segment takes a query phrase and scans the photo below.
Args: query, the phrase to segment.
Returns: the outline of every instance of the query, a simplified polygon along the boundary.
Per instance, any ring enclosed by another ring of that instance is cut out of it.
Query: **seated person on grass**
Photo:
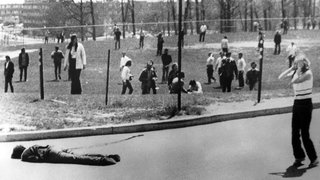
[[[181,89],[181,92],[186,93],[188,92],[186,91],[188,90],[184,89],[184,80],[185,76],[184,72],[181,72],[180,75],[179,73],[177,78],[176,76],[172,81],[172,85],[170,90],[170,94],[175,94],[179,93],[179,89]],[[179,79],[178,77],[180,77],[180,85],[179,83]]]
[[[13,159],[20,159],[26,162],[32,162],[63,163],[74,164],[91,165],[102,166],[109,165],[113,165],[120,161],[120,156],[116,154],[112,155],[92,154],[77,154],[73,153],[70,149],[58,149],[54,147],[49,145],[45,146],[34,145],[28,148],[21,145],[17,145],[13,150],[11,157]]]
[[[187,89],[188,93],[195,94],[203,94],[201,83],[199,81],[191,80],[189,83],[189,87],[188,91]]]

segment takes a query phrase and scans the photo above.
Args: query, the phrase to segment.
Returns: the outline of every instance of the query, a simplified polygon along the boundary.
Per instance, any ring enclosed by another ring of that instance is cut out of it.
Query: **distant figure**
[[[258,51],[261,53],[264,48],[264,36],[263,32],[259,31],[258,36]]]
[[[255,62],[252,62],[251,65],[251,69],[247,72],[246,77],[246,84],[249,85],[249,90],[251,91],[255,89],[256,84],[259,80],[259,71],[260,70],[256,69],[257,65]]]
[[[207,60],[206,61],[206,67],[208,83],[206,84],[211,84],[211,80],[213,80],[215,82],[216,80],[213,75],[214,71],[215,59],[213,55],[213,53],[209,53],[208,56]]]
[[[8,56],[6,56],[6,61],[4,65],[4,69],[5,83],[5,87],[4,92],[6,93],[8,89],[8,85],[10,85],[11,92],[12,92],[13,94],[14,90],[12,83],[12,80],[14,72],[14,63],[12,62],[10,57]]]
[[[28,53],[25,52],[25,48],[23,48],[22,47],[21,52],[19,55],[19,61],[20,77],[20,83],[22,80],[23,72],[24,74],[24,81],[27,81],[27,70],[29,63],[29,57]]]
[[[199,81],[191,80],[189,83],[189,87],[187,91],[188,93],[195,94],[203,94],[203,92],[201,84]]]
[[[129,90],[129,94],[132,94],[133,93],[133,89],[130,81],[133,79],[133,75],[131,73],[130,68],[132,64],[132,61],[127,61],[125,65],[122,70],[121,74],[123,86],[122,85],[122,90],[121,94],[125,94],[126,92],[127,87]]]
[[[184,45],[184,37],[186,32],[185,32],[183,28],[182,27],[181,34],[181,46],[183,49]]]
[[[45,31],[45,44],[48,44],[48,42],[49,36],[48,38],[49,34],[49,31]]]
[[[205,38],[207,27],[205,24],[202,24],[200,28],[200,31],[199,42],[204,42],[205,40]]]
[[[171,55],[168,54],[168,49],[165,49],[164,52],[161,57],[163,66],[162,69],[163,70],[162,73],[162,83],[166,83],[168,80],[169,72],[169,68],[171,61],[172,63],[172,59]]]
[[[139,80],[141,83],[142,95],[149,94],[151,89],[153,90],[153,94],[156,94],[155,83],[157,76],[155,71],[153,67],[153,62],[151,61],[150,60],[147,64],[146,68],[144,69],[143,70],[140,75]]]
[[[289,27],[289,22],[287,18],[284,18],[283,23],[282,21],[283,27],[283,34],[287,34]]]
[[[156,56],[161,56],[162,54],[162,52],[164,40],[162,36],[162,33],[159,33],[157,37],[157,52]]]
[[[54,69],[55,75],[55,80],[61,79],[61,64],[62,60],[64,57],[64,56],[61,50],[60,51],[58,46],[56,46],[55,49],[56,50],[51,53],[51,58],[53,59],[55,70]]]
[[[115,39],[115,50],[120,49],[120,39],[121,33],[119,28],[117,28],[114,33]]]
[[[81,94],[82,90],[80,78],[81,71],[84,70],[87,63],[85,50],[82,44],[78,42],[77,37],[74,33],[74,35],[71,35],[71,40],[69,44],[67,45],[66,50],[67,48],[65,55],[66,55],[64,65],[64,67],[65,71],[68,67],[70,71],[71,81],[71,94]]]
[[[49,145],[45,146],[34,145],[28,148],[21,145],[17,145],[13,150],[11,157],[13,159],[21,159],[22,161],[35,163],[37,162],[42,163],[46,162],[47,163],[57,163],[74,164],[91,165],[102,166],[109,165],[113,165],[120,161],[120,156],[116,154],[111,155],[93,154],[76,154],[69,149],[59,149]]]
[[[223,36],[225,37],[221,40],[221,46],[222,52],[226,53],[227,55],[228,51],[228,40],[227,36]]]
[[[143,30],[141,28],[140,32],[139,45],[139,49],[143,49],[144,45],[144,41],[145,35]]]
[[[228,52],[226,58],[227,59],[222,60],[222,61],[219,74],[220,74],[222,83],[222,92],[231,92],[231,87],[232,81],[234,78],[234,77],[238,78],[238,71],[237,66],[234,60],[231,56],[231,54],[232,53]]]
[[[178,75],[178,65],[177,63],[173,63],[171,66],[171,71],[169,72],[168,81],[168,85],[169,91],[171,90],[172,86],[173,79],[177,77]]]
[[[291,42],[291,43],[287,48],[286,50],[288,53],[289,69],[291,67],[293,62],[294,62],[296,55],[298,51],[298,49],[294,42]]]
[[[274,37],[275,48],[274,51],[274,55],[279,55],[281,51],[281,44],[280,46],[281,42],[281,33],[280,35],[279,31],[277,31]]]
[[[244,86],[244,72],[245,74],[246,63],[243,57],[243,55],[244,54],[240,53],[239,52],[238,57],[239,58],[237,64],[238,71],[238,75],[239,87],[236,89],[242,89]]]
[[[170,93],[171,94],[175,94],[179,93],[179,89],[182,91],[180,92],[187,93],[188,93],[186,89],[184,87],[184,80],[185,76],[184,72],[180,72],[182,73],[178,74],[178,76],[173,79],[171,88]],[[177,77],[180,77],[180,85],[179,82],[179,78]]]

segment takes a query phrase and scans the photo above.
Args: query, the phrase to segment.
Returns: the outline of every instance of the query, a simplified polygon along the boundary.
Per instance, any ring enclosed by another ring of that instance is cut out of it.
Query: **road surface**
[[[23,142],[0,143],[0,180],[7,180],[89,180],[103,180],[107,179],[132,180],[156,180],[173,179],[184,180],[188,179],[219,180],[265,180],[282,179],[286,177],[295,177],[295,179],[314,180],[320,178],[320,167],[309,169],[304,166],[295,171],[286,170],[293,162],[292,150],[290,141],[291,135],[290,119],[292,114],[279,115],[246,119],[224,122],[207,125],[176,129],[142,133],[86,137]],[[102,167],[92,166],[63,164],[31,163],[10,159],[11,149],[18,144],[22,144],[27,146],[35,144],[44,145],[48,144],[63,147],[82,147],[75,152],[112,154],[117,153],[121,156],[121,162],[115,165]],[[314,110],[310,132],[318,153],[320,151],[320,110]],[[137,135],[144,135],[126,140],[124,140]],[[308,165],[309,159],[304,163]]]

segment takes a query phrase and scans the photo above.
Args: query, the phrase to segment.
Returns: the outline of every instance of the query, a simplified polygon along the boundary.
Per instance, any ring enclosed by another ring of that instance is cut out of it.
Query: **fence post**
[[[42,48],[40,48],[39,57],[39,64],[40,80],[40,96],[43,101],[44,98],[44,90],[43,75],[43,55]]]
[[[105,103],[107,106],[108,102],[108,96],[109,82],[109,74],[110,60],[110,49],[108,49],[108,53],[107,68],[107,72],[106,87],[106,94]]]

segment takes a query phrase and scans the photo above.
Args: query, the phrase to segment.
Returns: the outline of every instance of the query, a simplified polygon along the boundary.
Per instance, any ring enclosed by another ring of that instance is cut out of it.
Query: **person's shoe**
[[[311,161],[309,165],[309,167],[314,167],[318,166],[319,162],[319,161],[320,160],[316,159],[312,161]]]
[[[59,74],[59,78],[61,81],[61,76]]]
[[[119,155],[115,154],[111,154],[113,155],[108,155],[108,157],[116,161],[116,162],[120,162],[120,160],[121,160]]]
[[[302,158],[300,159],[296,159],[294,163],[293,164],[294,167],[298,167],[303,165],[302,161],[306,160],[304,159],[306,158]]]

